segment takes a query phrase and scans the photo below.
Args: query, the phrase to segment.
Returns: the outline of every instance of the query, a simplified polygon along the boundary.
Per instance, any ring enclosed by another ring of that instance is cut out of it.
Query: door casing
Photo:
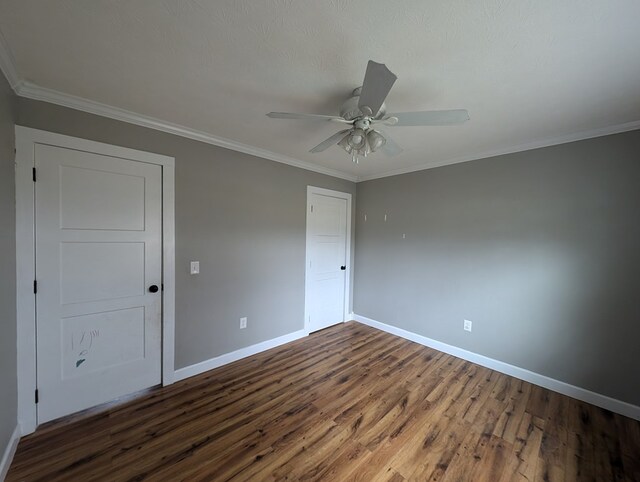
[[[163,286],[162,299],[162,384],[166,386],[174,382],[175,298],[175,227],[174,200],[175,158],[111,145],[16,125],[16,270],[17,318],[17,372],[18,394],[18,420],[22,436],[36,431],[37,423],[37,407],[35,397],[37,375],[36,358],[36,298],[34,294],[35,266],[35,212],[34,199],[35,187],[33,176],[35,144],[42,144],[100,154],[162,166],[162,279]]]
[[[352,269],[351,262],[352,258],[351,254],[352,208],[352,194],[323,188],[312,186],[307,186],[306,227],[306,242],[305,277],[305,302],[304,325],[305,332],[309,335],[310,331],[309,318],[310,314],[309,297],[310,281],[309,277],[310,249],[310,233],[309,214],[311,210],[312,198],[312,194],[317,194],[345,199],[347,203],[347,210],[346,251],[345,295],[344,313],[344,317],[343,321],[348,321],[351,314],[351,281]]]

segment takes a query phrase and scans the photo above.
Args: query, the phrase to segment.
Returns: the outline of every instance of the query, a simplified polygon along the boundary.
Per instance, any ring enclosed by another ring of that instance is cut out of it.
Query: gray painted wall
[[[364,182],[357,185],[357,205],[354,309],[358,314],[640,406],[640,203],[640,131],[636,131]],[[463,319],[473,320],[473,333],[463,332]]]
[[[46,103],[19,98],[16,124],[176,157],[176,368],[184,367],[244,347],[298,330],[303,329],[306,204],[307,184],[356,194],[354,183],[160,132]],[[190,260],[200,260],[201,275],[189,275]],[[248,316],[248,329],[239,330],[239,319]]]
[[[16,327],[16,305],[15,276],[16,272],[15,257],[15,177],[14,133],[15,98],[8,83],[0,70],[0,254],[0,324],[0,458],[17,423]]]

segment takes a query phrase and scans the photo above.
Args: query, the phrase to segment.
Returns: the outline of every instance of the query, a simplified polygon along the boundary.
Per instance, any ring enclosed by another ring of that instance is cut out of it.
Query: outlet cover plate
[[[465,331],[471,332],[472,330],[472,321],[468,320],[464,320],[464,324],[463,326]]]

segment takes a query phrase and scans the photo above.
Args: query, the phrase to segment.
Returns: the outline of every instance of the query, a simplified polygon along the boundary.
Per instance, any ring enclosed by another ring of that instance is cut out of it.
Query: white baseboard
[[[582,388],[494,359],[460,348],[399,328],[376,321],[360,315],[354,314],[353,319],[358,322],[437,350],[517,378],[548,389],[611,411],[640,421],[640,407]]]
[[[241,359],[296,340],[309,335],[305,330],[300,330],[269,340],[264,341],[247,347],[206,360],[202,362],[179,369],[175,371],[175,381],[182,380],[236,361]]]
[[[14,456],[20,439],[21,433],[20,426],[17,424],[8,442],[7,446],[4,451],[4,453],[0,462],[0,481],[4,481],[7,475]]]

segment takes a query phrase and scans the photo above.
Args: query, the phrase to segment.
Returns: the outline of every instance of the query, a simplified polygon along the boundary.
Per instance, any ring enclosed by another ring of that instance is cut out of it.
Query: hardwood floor
[[[200,481],[219,480],[444,481],[640,481],[640,423],[368,327],[351,322],[175,384],[81,420],[68,419],[45,426],[20,442],[7,481],[99,480],[118,481],[123,480]]]

